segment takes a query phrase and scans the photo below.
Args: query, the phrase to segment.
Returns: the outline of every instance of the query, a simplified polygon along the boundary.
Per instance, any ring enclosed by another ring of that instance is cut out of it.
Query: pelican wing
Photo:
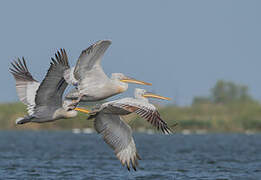
[[[163,133],[167,133],[167,134],[171,133],[171,131],[166,122],[161,118],[159,113],[155,106],[149,103],[147,103],[131,98],[126,98],[118,101],[114,101],[114,102],[110,104],[110,106],[115,107],[121,108],[132,113],[133,111],[141,117],[145,119],[149,122],[155,127],[159,130],[160,128]]]
[[[40,83],[33,78],[27,67],[26,62],[24,58],[22,58],[22,62],[18,57],[18,60],[11,63],[13,67],[14,68],[10,68],[10,71],[14,77],[16,81],[16,90],[19,98],[21,102],[22,102],[26,105],[27,105],[28,114],[31,115],[33,114],[33,110],[35,105],[35,98],[36,92],[40,84]]]
[[[121,120],[120,115],[106,114],[101,111],[97,115],[94,122],[94,126],[97,132],[101,134],[102,134],[104,140],[114,151],[118,159],[119,159],[124,167],[125,163],[129,171],[130,169],[130,163],[131,163],[134,170],[136,170],[136,165],[137,167],[138,163],[137,159],[140,159],[139,155],[138,155],[134,141],[132,135],[132,131],[128,124]]]
[[[74,71],[75,67],[71,67],[73,68],[67,69],[64,73],[64,78],[68,84],[71,84],[75,86],[78,86],[78,82],[75,78],[74,75]]]
[[[67,55],[64,49],[61,49],[59,53],[59,50],[55,55],[55,59],[52,58],[52,61],[49,69],[36,94],[36,106],[62,106],[62,97],[63,93],[67,86],[68,85],[63,77],[64,71],[68,69],[69,69],[69,67]]]
[[[100,64],[101,60],[104,55],[105,51],[107,50],[111,43],[111,41],[107,40],[103,40],[97,42],[86,49],[82,51],[81,55],[80,56],[74,69],[74,78],[79,81],[78,88],[79,86],[79,90],[87,88],[86,85],[91,85],[89,84],[94,83],[106,80],[108,78],[104,72]]]

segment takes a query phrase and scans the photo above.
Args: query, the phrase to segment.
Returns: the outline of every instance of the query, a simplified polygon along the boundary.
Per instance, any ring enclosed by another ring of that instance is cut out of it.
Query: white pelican
[[[75,108],[75,110],[90,114],[92,115],[87,119],[95,118],[94,127],[98,133],[102,134],[104,140],[109,146],[113,148],[117,157],[124,167],[126,165],[128,170],[130,170],[130,162],[134,170],[136,171],[137,161],[140,158],[137,152],[136,147],[132,135],[132,131],[129,125],[121,119],[120,115],[126,115],[134,112],[144,118],[148,121],[154,126],[163,131],[161,132],[167,133],[167,134],[171,132],[166,122],[161,119],[160,115],[155,106],[149,103],[147,97],[156,98],[169,100],[169,98],[163,97],[155,94],[149,93],[142,89],[135,89],[135,98],[125,98],[118,100],[108,102],[103,104],[99,107],[94,110],[90,111],[82,108]]]
[[[13,68],[10,68],[10,71],[14,77],[16,81],[16,88],[19,98],[27,107],[28,111],[28,115],[22,118],[18,118],[16,121],[17,124],[23,124],[29,122],[36,122],[40,123],[57,120],[57,119],[74,117],[77,115],[77,111],[71,109],[75,108],[68,105],[72,102],[62,101],[62,95],[68,84],[66,82],[63,77],[64,71],[69,68],[67,55],[64,49],[59,51],[55,54],[56,60],[52,58],[52,61],[49,70],[41,84],[33,78],[28,69],[24,58],[22,58],[22,62],[18,57],[18,61],[14,61],[12,64]]]
[[[99,101],[123,92],[127,90],[128,86],[127,82],[128,83],[133,83],[145,85],[151,85],[151,83],[148,83],[131,78],[126,76],[121,73],[113,73],[110,78],[105,74],[101,66],[101,60],[105,52],[112,42],[109,40],[102,40],[95,43],[86,49],[82,51],[82,52],[77,62],[76,66],[72,68],[65,71],[64,76],[65,80],[70,84],[76,85],[76,88],[69,92],[66,96],[67,99],[71,99],[79,101]]]

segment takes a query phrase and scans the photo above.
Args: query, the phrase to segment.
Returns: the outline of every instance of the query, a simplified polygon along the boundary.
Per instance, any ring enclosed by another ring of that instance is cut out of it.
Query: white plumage
[[[67,94],[65,98],[81,101],[96,101],[103,100],[107,98],[126,91],[128,87],[128,83],[134,83],[148,85],[152,84],[133,79],[126,76],[121,73],[113,73],[110,79],[106,74],[105,74],[101,65],[101,61],[106,51],[111,44],[111,40],[102,40],[95,43],[83,51],[78,59],[75,67],[65,71],[64,77],[67,83],[75,85],[77,89],[74,89]]]
[[[135,171],[138,163],[139,156],[132,136],[132,131],[129,125],[123,121],[120,116],[126,115],[132,113],[136,113],[140,116],[145,119],[149,122],[155,127],[159,130],[159,129],[164,133],[168,134],[172,132],[171,131],[166,122],[161,119],[160,115],[155,106],[149,103],[147,97],[152,97],[164,99],[169,99],[164,97],[150,93],[149,93],[142,89],[135,89],[135,98],[125,98],[117,100],[104,103],[98,107],[96,107],[91,111],[79,108],[75,108],[75,110],[80,111],[92,114],[87,118],[90,119],[95,118],[94,126],[98,133],[102,134],[104,140],[108,145],[114,149],[115,154],[122,164],[127,166],[128,170],[130,170],[130,163]]]
[[[27,105],[28,114],[31,115],[34,113],[35,101],[36,92],[39,87],[40,83],[34,79],[28,70],[25,60],[22,57],[22,62],[18,57],[18,61],[13,63],[11,63],[14,69],[11,68],[10,70],[12,74],[13,74],[16,81],[16,90],[20,101]]]
[[[64,81],[63,75],[65,70],[69,69],[68,60],[65,50],[61,50],[61,52],[58,51],[55,55],[56,59],[52,59],[50,67],[43,81],[40,83],[34,79],[28,70],[25,60],[22,57],[22,61],[19,59],[11,63],[13,67],[9,69],[16,81],[16,88],[19,99],[26,105],[27,105],[28,115],[22,118],[18,118],[16,121],[17,124],[23,124],[29,122],[36,122],[41,123],[45,122],[52,121],[63,118],[75,117],[78,113],[72,109],[75,107],[70,107],[71,101],[69,104],[68,101],[63,103],[62,98],[63,93],[68,84]]]

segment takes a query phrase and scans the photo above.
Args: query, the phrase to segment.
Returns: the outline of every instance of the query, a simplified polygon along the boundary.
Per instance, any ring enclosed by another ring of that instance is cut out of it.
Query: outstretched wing
[[[101,60],[104,55],[105,51],[107,50],[111,43],[111,41],[107,40],[102,40],[95,43],[86,49],[82,51],[82,52],[80,56],[74,69],[74,75],[75,79],[79,81],[78,87],[80,91],[87,88],[90,83],[96,83],[102,81],[109,79],[108,78],[104,72],[100,64]]]
[[[121,119],[119,115],[107,114],[106,114],[101,111],[97,115],[94,122],[94,126],[97,132],[101,134],[102,134],[104,141],[114,150],[117,157],[119,159],[123,166],[126,165],[129,171],[130,169],[130,163],[131,163],[134,170],[136,170],[136,166],[138,165],[138,159],[140,159],[139,155],[138,155],[134,141],[132,135],[132,131],[130,127],[123,121]]]
[[[167,134],[171,133],[171,131],[166,122],[161,118],[159,113],[155,106],[149,103],[148,103],[131,98],[125,98],[118,101],[114,101],[114,102],[109,104],[109,105],[114,107],[121,108],[132,113],[133,112],[134,112],[140,116],[145,119],[149,122],[155,127],[159,130],[160,128],[162,132]]]
[[[63,93],[67,86],[68,85],[64,79],[63,76],[65,70],[69,69],[69,67],[67,55],[64,49],[61,49],[59,53],[59,50],[55,55],[55,59],[52,58],[52,61],[49,69],[36,94],[36,107],[43,106],[56,106],[61,107],[62,105],[62,97]]]
[[[16,90],[19,98],[21,102],[22,102],[26,105],[27,105],[28,114],[31,115],[33,114],[33,110],[35,105],[35,98],[36,92],[40,84],[40,83],[33,78],[27,67],[26,62],[24,58],[22,58],[22,62],[18,57],[18,60],[10,64],[14,67],[9,69],[11,70],[10,71],[14,77],[16,81]]]

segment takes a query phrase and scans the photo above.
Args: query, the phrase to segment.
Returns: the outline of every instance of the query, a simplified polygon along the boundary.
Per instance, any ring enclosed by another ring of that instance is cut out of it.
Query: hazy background
[[[223,79],[246,85],[250,88],[250,92],[256,99],[261,100],[261,34],[261,22],[260,1],[170,1],[156,1],[149,0],[145,1],[73,1],[69,2],[61,1],[0,1],[0,76],[1,84],[0,102],[17,101],[14,80],[8,70],[11,61],[18,57],[24,56],[32,73],[38,80],[42,80],[49,66],[50,58],[58,48],[66,48],[70,61],[73,66],[81,51],[97,40],[106,39],[112,39],[112,45],[107,51],[102,63],[105,71],[108,75],[113,72],[122,72],[135,78],[153,83],[152,87],[145,88],[174,99],[171,103],[176,103],[180,105],[187,105],[191,103],[194,96],[207,95],[218,79]],[[133,88],[138,86],[131,85],[130,91],[120,96],[132,95]]]

